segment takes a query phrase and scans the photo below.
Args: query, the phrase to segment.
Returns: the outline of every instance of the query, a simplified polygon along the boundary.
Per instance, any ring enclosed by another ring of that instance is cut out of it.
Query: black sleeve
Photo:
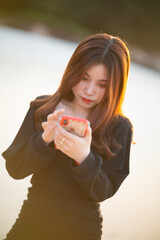
[[[17,179],[21,179],[26,177],[40,170],[52,161],[55,156],[56,152],[56,150],[52,143],[50,145],[46,146],[42,138],[42,131],[37,131],[35,130],[34,119],[34,108],[30,107],[20,128],[15,138],[12,143],[7,150],[2,153],[2,155],[6,160],[6,168],[8,172],[13,178]]]
[[[89,155],[79,166],[75,166],[71,165],[74,177],[77,182],[83,189],[91,199],[100,202],[104,200],[113,196],[129,173],[129,162],[130,148],[132,136],[132,126],[130,122],[126,119],[121,121],[115,132],[115,137],[120,144],[122,145],[122,149],[115,149],[116,156],[108,161],[103,159],[92,147]]]

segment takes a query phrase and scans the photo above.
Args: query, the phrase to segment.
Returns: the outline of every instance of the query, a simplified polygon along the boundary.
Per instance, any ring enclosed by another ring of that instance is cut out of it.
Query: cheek
[[[72,88],[73,93],[76,94],[80,92],[83,87],[82,84],[83,86],[82,82],[79,82],[76,86]]]
[[[78,90],[77,86],[76,86],[72,88],[72,90],[75,96],[77,94]]]
[[[100,102],[103,98],[106,92],[106,90],[107,89],[103,88],[99,90],[98,98],[98,102]]]

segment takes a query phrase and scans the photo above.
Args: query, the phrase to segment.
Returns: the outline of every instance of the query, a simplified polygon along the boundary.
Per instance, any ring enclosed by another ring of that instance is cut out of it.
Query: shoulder
[[[42,96],[37,96],[35,100],[43,99],[47,99],[52,95],[40,95]]]
[[[133,127],[132,123],[130,119],[123,115],[118,115],[116,119],[115,120],[115,127],[122,127],[133,128]]]
[[[123,134],[123,138],[124,137],[128,135],[130,135],[130,137],[132,137],[133,127],[132,123],[129,118],[126,118],[128,117],[122,115],[118,115],[115,120],[114,123],[113,131],[115,136],[118,136],[116,137],[121,136],[121,138]]]
[[[50,97],[52,97],[52,95],[42,95],[37,97],[32,101],[30,103],[30,107],[37,109],[38,108],[44,104],[48,101],[49,101]]]

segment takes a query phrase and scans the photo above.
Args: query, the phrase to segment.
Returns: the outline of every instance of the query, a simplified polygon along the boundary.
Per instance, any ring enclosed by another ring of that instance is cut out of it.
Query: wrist
[[[89,153],[86,153],[86,154],[80,157],[75,160],[76,164],[79,165],[84,161],[86,161],[84,160],[88,157]]]

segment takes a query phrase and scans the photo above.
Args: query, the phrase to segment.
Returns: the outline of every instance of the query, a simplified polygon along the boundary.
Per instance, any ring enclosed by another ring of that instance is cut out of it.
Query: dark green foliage
[[[51,33],[53,32],[60,36],[75,40],[80,40],[85,36],[92,33],[103,32],[108,32],[106,33],[117,35],[124,39],[127,39],[128,43],[134,46],[138,46],[149,51],[160,52],[160,8],[160,1],[158,0],[147,1],[141,0],[87,0],[10,0],[0,0],[0,23],[6,23],[9,25],[26,29],[33,24],[42,23],[46,25],[50,29]]]

